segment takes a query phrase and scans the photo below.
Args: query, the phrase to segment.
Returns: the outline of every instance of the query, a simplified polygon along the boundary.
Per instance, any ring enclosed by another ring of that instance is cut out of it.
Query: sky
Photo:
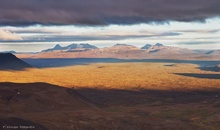
[[[139,0],[15,0],[0,0],[0,51],[8,51],[13,50],[19,52],[37,52],[54,46],[57,44],[64,46],[74,43],[87,43],[92,44],[98,47],[105,47],[112,46],[117,43],[134,45],[138,47],[142,47],[146,44],[152,44],[161,43],[168,46],[173,46],[194,49],[220,49],[220,9],[218,6],[220,2],[219,0]]]

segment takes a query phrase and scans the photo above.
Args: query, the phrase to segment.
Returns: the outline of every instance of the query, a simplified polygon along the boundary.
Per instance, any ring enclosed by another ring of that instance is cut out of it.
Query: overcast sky
[[[101,47],[111,46],[118,43],[123,43],[133,45],[140,47],[146,44],[154,44],[159,42],[165,45],[181,47],[193,49],[220,49],[220,1],[218,0],[0,0],[0,51],[5,51],[12,50],[25,52],[26,51],[39,51],[43,49],[52,47],[56,44],[59,44],[63,46],[73,43],[89,43]]]

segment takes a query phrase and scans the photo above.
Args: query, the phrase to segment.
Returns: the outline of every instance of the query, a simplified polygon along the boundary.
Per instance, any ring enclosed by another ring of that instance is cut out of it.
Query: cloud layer
[[[24,39],[20,36],[16,34],[9,31],[0,29],[0,41],[4,41],[13,40],[22,40]]]
[[[43,37],[41,34],[39,37],[39,35],[26,38],[25,37],[22,39],[1,39],[1,30],[0,33],[0,42],[11,43],[21,43],[38,42],[65,42],[78,41],[82,42],[93,41],[117,41],[131,39],[148,38],[155,38],[171,36],[178,36],[182,34],[178,33],[170,32],[158,33],[146,35],[137,34],[135,35],[101,35],[103,36],[97,35],[92,35],[94,36],[88,35],[52,35],[45,35],[44,33]]]
[[[218,0],[0,0],[0,25],[2,26],[6,25],[17,26],[26,26],[35,24],[52,25],[66,25],[70,24],[79,25],[92,25],[127,24],[149,23],[152,22],[166,22],[171,20],[180,21],[203,21],[207,18],[220,16],[220,7],[219,9],[220,1]]]

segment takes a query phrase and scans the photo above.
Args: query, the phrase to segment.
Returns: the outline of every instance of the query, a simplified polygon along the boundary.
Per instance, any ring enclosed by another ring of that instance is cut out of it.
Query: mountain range
[[[87,44],[73,44],[75,43],[71,44],[67,46],[62,47],[58,44],[56,45],[52,48],[51,48],[44,50],[40,51],[42,52],[46,52],[59,51],[65,51],[69,52],[74,51],[72,52],[77,51],[83,51],[87,49],[96,49],[97,47],[93,45]]]
[[[205,59],[214,60],[220,60],[220,50],[192,50],[184,48],[170,46],[166,46],[160,43],[156,43],[155,45],[147,44],[143,47],[139,48],[135,46],[126,44],[116,44],[113,46],[101,48],[96,47],[96,46],[85,43],[86,44],[71,44],[67,46],[63,46],[63,47],[58,44],[53,47],[54,48],[49,48],[41,51],[41,52],[34,54],[15,54],[20,58],[111,58],[132,59],[177,59],[198,60],[207,60]]]

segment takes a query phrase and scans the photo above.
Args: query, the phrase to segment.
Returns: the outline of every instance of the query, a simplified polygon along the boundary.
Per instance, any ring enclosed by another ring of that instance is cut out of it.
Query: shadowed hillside
[[[22,84],[2,83],[1,82],[0,91],[1,96],[0,100],[1,104],[2,105],[9,108],[16,108],[15,112],[16,111],[37,112],[41,112],[51,110],[59,110],[64,108],[64,106],[72,109],[78,109],[91,107],[95,107],[95,105],[92,105],[89,101],[79,94],[71,89],[59,87],[60,86],[51,85],[44,83],[38,83]]]
[[[26,84],[4,83],[0,83],[0,128],[8,129],[7,126],[33,126],[37,130],[47,130],[47,127],[41,124],[42,121],[37,120],[37,115],[41,115],[41,118],[46,118],[42,122],[46,121],[51,117],[47,117],[46,113],[50,115],[50,114],[54,114],[55,117],[58,114],[63,114],[59,111],[74,111],[90,109],[89,110],[99,109],[94,104],[84,97],[77,92],[71,89],[64,88],[57,86],[44,83],[32,83]],[[58,121],[54,124],[59,123]]]
[[[219,110],[220,106],[219,97],[220,93],[219,89],[199,90],[160,90],[138,89],[129,90],[119,89],[97,89],[95,88],[71,89],[44,83],[0,83],[0,122],[1,128],[9,126],[23,126],[35,127],[36,130],[88,130],[98,130],[109,129],[122,130],[120,129],[132,130],[136,129],[141,130],[174,130],[178,129],[197,130],[217,130],[220,126],[219,120],[220,120]]]
[[[14,55],[10,53],[0,53],[0,70],[21,70],[27,68],[31,68],[31,65],[28,64],[18,58]]]

